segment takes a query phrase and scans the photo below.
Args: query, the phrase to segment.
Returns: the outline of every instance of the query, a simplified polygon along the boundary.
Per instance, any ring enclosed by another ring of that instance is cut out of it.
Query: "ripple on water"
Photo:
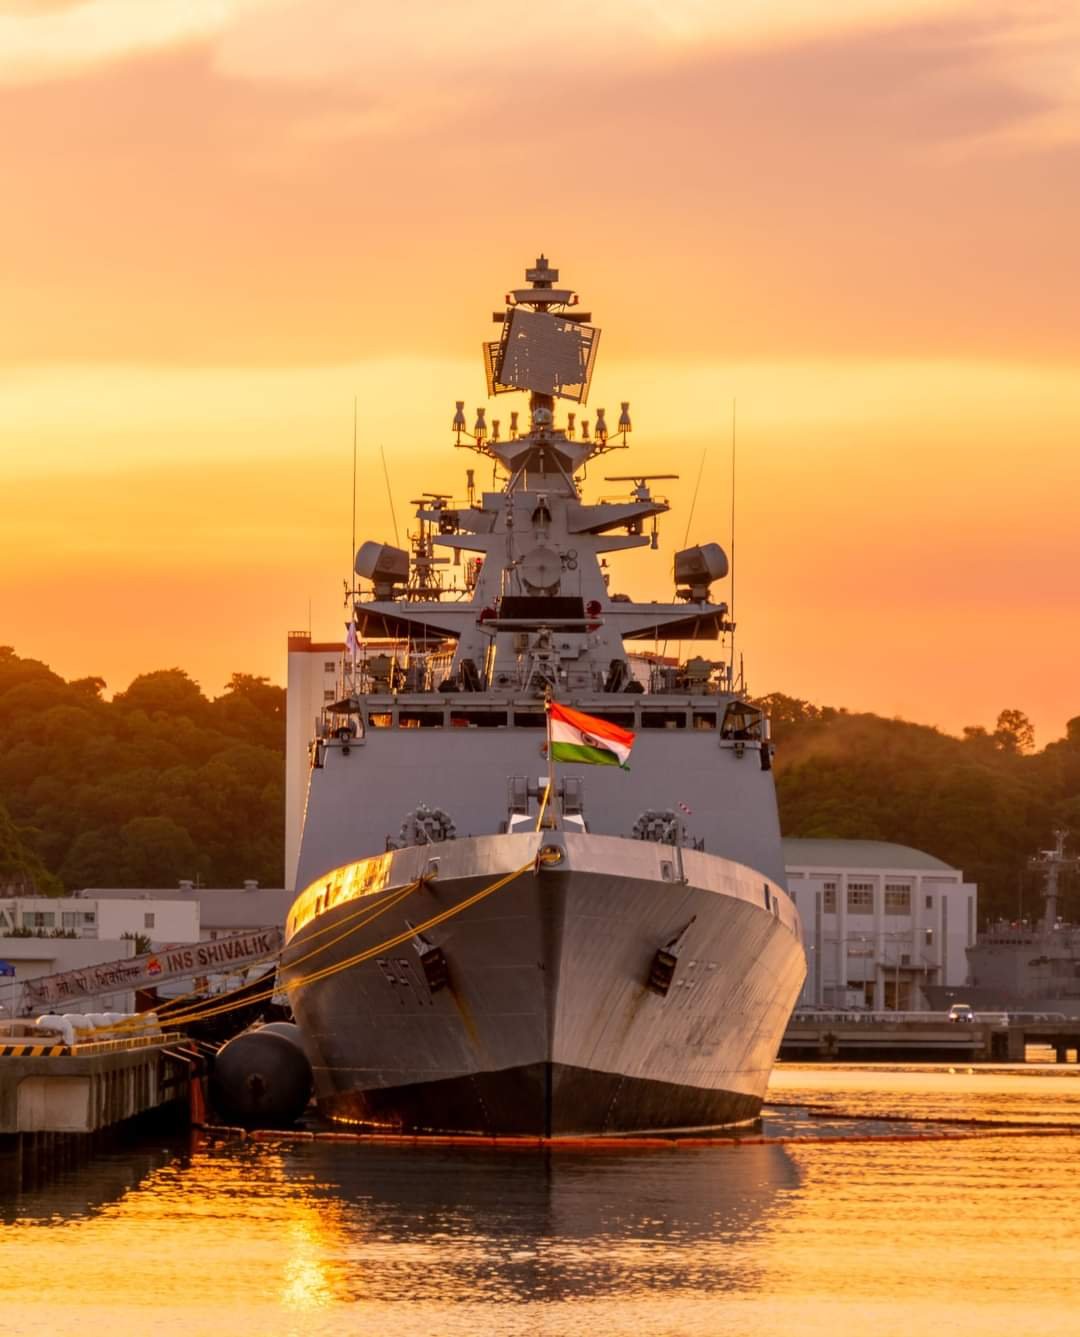
[[[877,1337],[946,1332],[962,1337],[1075,1337],[1080,1306],[1080,1162],[1071,1137],[995,1138],[914,1143],[830,1140],[687,1150],[597,1154],[354,1146],[339,1144],[229,1145],[187,1154],[168,1147],[140,1147],[95,1163],[45,1189],[8,1200],[0,1217],[0,1293],[6,1332],[197,1337],[231,1331],[320,1337],[324,1334],[466,1334],[719,1337],[823,1337],[869,1325]],[[1021,1072],[781,1068],[772,1096],[855,1107],[867,1126],[884,1110],[914,1118],[948,1117],[969,1107],[988,1117],[1075,1118],[1079,1089],[1069,1077],[1043,1078]]]

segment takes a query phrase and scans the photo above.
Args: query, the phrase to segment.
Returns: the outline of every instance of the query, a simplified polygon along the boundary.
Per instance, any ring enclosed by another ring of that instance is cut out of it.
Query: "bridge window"
[[[392,727],[393,719],[391,712],[369,712],[368,723],[371,728],[388,728]]]
[[[725,711],[721,727],[721,734],[724,739],[745,740],[760,740],[763,732],[763,715],[761,711],[741,701],[732,701]]]
[[[525,728],[546,728],[546,718],[544,712],[529,712],[515,711],[513,717],[514,727]]]
[[[715,711],[694,711],[692,717],[694,729],[715,730],[717,726],[717,719]]]
[[[641,728],[662,729],[685,729],[687,721],[686,711],[662,711],[642,710]]]
[[[452,710],[450,716],[450,726],[461,728],[488,728],[507,727],[507,710],[499,710]]]
[[[444,721],[444,715],[442,711],[417,711],[399,710],[399,727],[405,729],[430,728],[443,727]]]

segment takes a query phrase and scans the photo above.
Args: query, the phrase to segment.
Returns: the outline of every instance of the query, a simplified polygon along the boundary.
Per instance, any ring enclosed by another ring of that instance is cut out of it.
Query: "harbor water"
[[[1078,1068],[782,1067],[775,1072],[762,1133],[779,1141],[692,1149],[573,1151],[387,1147],[325,1142],[144,1141],[0,1201],[0,1295],[5,1333],[201,1336],[226,1332],[317,1337],[322,1334],[529,1334],[773,1337],[784,1332],[816,1337],[861,1329],[886,1337],[943,1331],[958,1337],[1074,1337],[1080,1305],[1080,1078]],[[973,1118],[977,1136],[957,1122]]]

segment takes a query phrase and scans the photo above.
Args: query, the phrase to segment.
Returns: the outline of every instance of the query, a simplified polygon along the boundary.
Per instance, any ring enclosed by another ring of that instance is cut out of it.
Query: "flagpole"
[[[551,692],[549,687],[545,694],[545,714],[546,724],[548,768],[549,772],[546,789],[541,803],[536,826],[537,831],[541,830],[545,813],[552,796],[555,778],[555,763],[553,755],[551,729],[551,715],[550,711],[551,699]]]

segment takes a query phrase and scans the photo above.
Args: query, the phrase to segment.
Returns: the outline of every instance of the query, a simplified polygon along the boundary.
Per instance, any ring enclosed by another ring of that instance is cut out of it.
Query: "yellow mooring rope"
[[[308,935],[309,941],[339,928],[344,924],[357,919],[361,921],[290,964],[295,965],[334,945],[345,937],[372,922],[382,914],[392,909],[421,885],[421,881],[417,880],[388,894],[387,898],[372,911],[367,905],[352,911],[335,923],[316,930]],[[144,1027],[139,1016],[120,1021],[111,1026],[98,1028],[101,1033],[116,1032]],[[211,1000],[204,1000],[205,1006],[217,1006],[222,1000],[251,989],[250,982],[213,996]],[[288,950],[288,943],[285,948],[255,959],[248,967],[281,959],[282,951]],[[200,991],[194,990],[167,1001],[169,1007],[186,1000],[202,997]],[[182,1013],[170,1010],[165,1017],[170,1022]],[[246,1006],[255,1000],[250,996],[239,1001],[238,1006]],[[189,1019],[197,1019],[198,1008],[184,1015]]]
[[[452,907],[433,916],[421,923],[339,962],[321,968],[301,977],[229,1003],[221,1004],[218,999],[208,1000],[206,1006],[193,1009],[187,1013],[168,1014],[169,1026],[179,1026],[221,1015],[271,998],[278,992],[290,994],[295,990],[353,967],[393,949],[452,918],[475,905],[535,867],[535,859],[530,861]],[[417,881],[391,895],[383,905],[372,911],[368,918],[290,963],[293,967],[324,951],[400,903],[419,886]],[[319,932],[339,927],[340,922]]]

